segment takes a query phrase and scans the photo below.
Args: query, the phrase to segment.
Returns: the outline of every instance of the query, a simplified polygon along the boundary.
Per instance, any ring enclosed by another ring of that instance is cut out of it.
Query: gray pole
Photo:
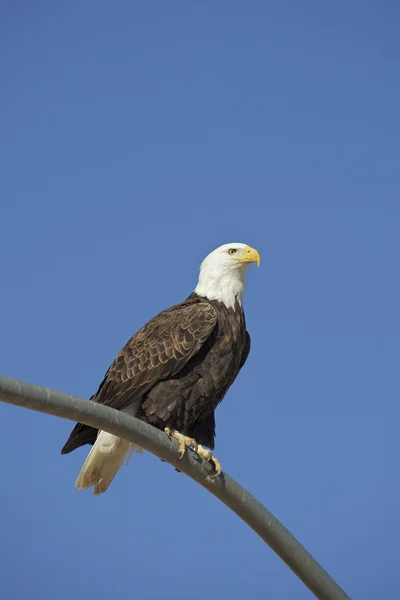
[[[193,451],[186,452],[183,459],[179,460],[178,443],[159,430],[139,420],[108,407],[60,392],[5,377],[0,377],[0,400],[5,402],[78,422],[101,429],[124,438],[150,452],[174,466],[197,482],[222,501],[256,532],[280,557],[289,567],[320,600],[350,600],[347,595],[282,524],[260,503],[236,482],[225,473],[212,483],[205,478],[214,470],[210,464],[203,464],[203,460]]]

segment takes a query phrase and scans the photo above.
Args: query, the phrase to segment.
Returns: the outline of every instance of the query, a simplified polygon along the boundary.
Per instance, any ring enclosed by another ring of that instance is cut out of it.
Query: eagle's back
[[[128,412],[161,429],[169,427],[194,437],[199,443],[213,448],[215,432],[214,409],[222,399],[243,365],[249,351],[250,339],[246,330],[244,313],[240,304],[230,309],[221,303],[203,298],[193,293],[183,302],[163,311],[140,329],[128,342],[118,355],[106,374],[97,392],[91,400]],[[77,423],[62,451],[66,453],[86,443],[94,444],[98,430]]]

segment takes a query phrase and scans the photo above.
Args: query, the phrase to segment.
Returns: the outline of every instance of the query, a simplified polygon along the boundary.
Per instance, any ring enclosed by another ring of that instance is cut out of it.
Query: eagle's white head
[[[242,301],[242,297],[245,287],[245,280],[247,268],[249,264],[255,262],[260,265],[260,256],[257,250],[243,243],[230,243],[219,247],[208,255],[201,264],[198,282],[194,292],[200,296],[206,297],[210,300],[216,300],[222,302],[229,308],[233,308],[237,302],[241,305]]]

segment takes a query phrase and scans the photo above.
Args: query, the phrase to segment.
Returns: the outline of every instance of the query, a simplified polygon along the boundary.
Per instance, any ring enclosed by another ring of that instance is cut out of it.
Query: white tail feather
[[[135,450],[140,453],[142,449],[127,441],[104,431],[99,431],[97,439],[86,459],[84,464],[79,474],[75,484],[78,489],[87,489],[94,486],[94,495],[99,495],[107,490],[115,476],[117,472],[124,462],[126,456],[129,452],[128,461]]]

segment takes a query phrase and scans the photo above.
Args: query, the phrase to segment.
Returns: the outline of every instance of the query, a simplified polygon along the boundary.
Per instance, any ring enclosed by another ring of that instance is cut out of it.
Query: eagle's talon
[[[221,463],[213,456],[211,451],[205,449],[199,444],[197,449],[197,453],[203,460],[203,466],[210,462],[213,462],[215,472],[207,476],[206,480],[211,481],[219,477],[222,471]]]
[[[207,476],[206,480],[210,482],[214,482],[217,478],[218,479],[222,472],[222,467],[219,461],[213,456],[211,456],[210,459],[213,462],[214,466],[215,472]]]
[[[170,430],[167,426],[164,430],[170,438],[173,438],[177,440],[179,444],[178,450],[180,455],[179,460],[183,458],[186,448],[193,447],[197,448],[197,441],[192,438],[183,435],[175,430]]]

